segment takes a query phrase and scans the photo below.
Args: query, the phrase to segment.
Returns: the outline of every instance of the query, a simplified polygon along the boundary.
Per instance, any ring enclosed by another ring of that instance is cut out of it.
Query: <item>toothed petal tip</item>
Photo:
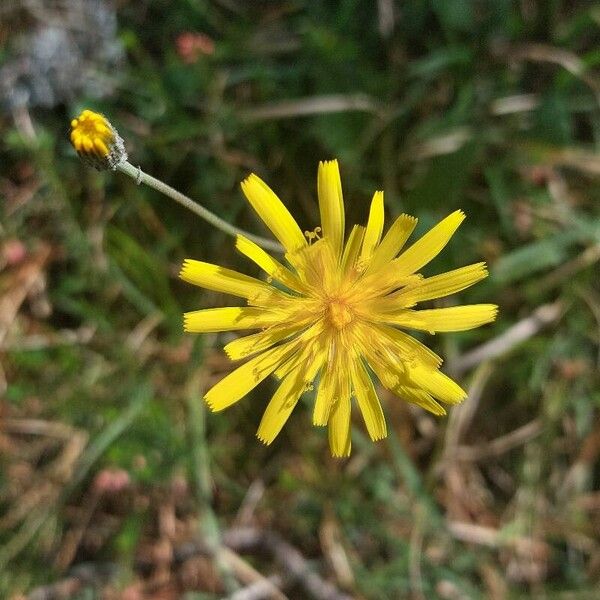
[[[213,402],[208,396],[209,395],[205,395],[203,399],[210,410],[212,412],[219,412],[218,409],[216,409]]]
[[[344,451],[338,453],[337,451],[331,451],[331,455],[333,458],[340,459],[349,457],[351,453],[348,451],[344,452]]]

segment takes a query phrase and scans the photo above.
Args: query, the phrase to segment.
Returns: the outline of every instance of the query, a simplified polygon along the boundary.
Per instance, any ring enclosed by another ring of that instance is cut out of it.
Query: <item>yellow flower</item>
[[[104,115],[86,109],[76,118],[71,121],[71,128],[70,139],[73,146],[81,158],[89,164],[99,170],[114,169],[120,164],[127,160],[127,155],[122,138]]]
[[[407,249],[402,250],[418,220],[402,213],[382,238],[384,211],[383,192],[374,193],[366,226],[355,225],[344,243],[345,218],[340,177],[337,161],[319,163],[318,188],[321,228],[304,233],[278,197],[257,175],[250,175],[240,186],[253,208],[284,247],[287,264],[280,263],[253,242],[239,235],[235,247],[267,273],[266,282],[216,265],[189,259],[182,264],[181,279],[204,288],[245,298],[248,306],[206,309],[184,314],[185,331],[199,333],[254,329],[259,331],[228,343],[224,348],[231,360],[249,359],[206,393],[205,400],[213,411],[221,411],[237,402],[272,373],[280,382],[264,413],[256,436],[269,445],[280,431],[303,393],[313,389],[313,381],[319,381],[314,403],[313,425],[328,426],[330,450],[334,456],[348,456],[351,448],[350,429],[351,400],[355,398],[372,441],[386,437],[386,424],[371,373],[387,388],[403,399],[440,416],[446,412],[440,403],[457,404],[467,396],[460,386],[439,370],[443,359],[401,329],[415,329],[431,333],[468,330],[495,320],[497,306],[485,304],[421,310],[414,310],[415,304],[456,293],[488,276],[483,262],[426,278],[417,273],[443,249],[465,217],[462,211],[453,212]]]

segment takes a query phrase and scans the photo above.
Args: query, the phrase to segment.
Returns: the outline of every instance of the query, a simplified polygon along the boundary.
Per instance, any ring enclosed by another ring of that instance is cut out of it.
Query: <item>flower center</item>
[[[326,315],[331,325],[337,330],[341,330],[352,322],[355,316],[353,309],[348,304],[342,300],[336,298],[329,300],[326,306]]]

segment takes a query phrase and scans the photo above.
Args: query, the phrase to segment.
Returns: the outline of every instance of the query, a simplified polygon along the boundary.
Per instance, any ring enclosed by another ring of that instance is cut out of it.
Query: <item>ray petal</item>
[[[223,308],[203,309],[184,313],[184,331],[194,333],[203,333],[262,328],[278,322],[282,316],[278,313],[251,307],[227,307]]]
[[[370,437],[374,441],[382,439],[387,436],[386,424],[380,401],[372,381],[364,365],[360,359],[357,359],[353,362],[351,370],[352,386],[368,432]]]
[[[445,408],[436,401],[429,393],[422,389],[413,388],[408,386],[399,386],[391,390],[403,400],[416,405],[438,416],[442,416],[446,414]]]
[[[351,426],[350,418],[351,404],[349,394],[340,397],[333,407],[328,424],[328,435],[330,448],[331,452],[334,457],[345,457],[350,455],[351,449]]]
[[[383,325],[377,325],[374,331],[378,339],[387,349],[389,355],[402,357],[408,362],[420,362],[433,368],[439,367],[442,363],[442,358],[425,345],[415,338],[404,332],[389,326]],[[372,341],[369,345],[367,336],[363,334],[367,347],[373,347]]]
[[[339,258],[343,244],[345,224],[345,217],[341,182],[338,163],[337,160],[319,162],[318,177],[318,194],[323,236],[330,240],[335,256]]]
[[[236,239],[236,248],[243,254],[256,264],[271,277],[276,280],[281,282],[289,288],[299,292],[303,291],[303,286],[298,277],[259,246],[244,236],[238,235]]]
[[[251,205],[258,215],[277,238],[288,252],[293,252],[307,245],[307,242],[300,228],[295,220],[282,202],[266,183],[253,173],[241,183],[241,188]]]
[[[270,444],[280,432],[297,403],[300,397],[323,364],[323,354],[310,356],[308,351],[304,351],[304,367],[300,367],[291,373],[287,374],[267,406],[257,432],[257,437],[265,444]]]
[[[339,370],[336,368],[337,360],[335,366],[332,361],[328,361],[328,363],[323,371],[315,399],[312,421],[314,426],[325,426],[328,421],[333,404],[334,405],[336,392],[339,388],[338,380],[340,375]]]
[[[384,195],[383,191],[376,191],[372,200],[367,224],[360,256],[359,263],[366,264],[366,261],[370,258],[381,239],[384,223]]]
[[[448,404],[456,404],[462,402],[467,396],[466,392],[452,379],[440,371],[426,368],[421,365],[409,369],[407,374],[412,387],[421,388],[436,398]]]
[[[388,264],[398,253],[402,248],[416,226],[417,222],[416,218],[406,214],[401,214],[395,221],[390,228],[379,245],[375,249],[368,267],[367,272],[371,273]]]
[[[406,250],[396,259],[392,261],[392,266],[399,275],[408,275],[416,272],[438,255],[447,244],[457,229],[464,219],[465,215],[461,210],[457,210],[441,221]]]
[[[231,360],[238,360],[252,356],[267,349],[297,332],[301,329],[302,325],[294,325],[287,327],[272,327],[267,330],[236,339],[225,345],[224,350]]]
[[[440,298],[462,291],[488,276],[488,272],[484,262],[480,262],[434,276],[422,279],[387,298],[382,298],[382,305],[388,310],[394,310],[394,308],[404,308],[412,306],[419,302]]]
[[[183,264],[180,274],[180,278],[195,285],[208,289],[229,294],[248,299],[258,296],[272,289],[269,285],[259,280],[220,266],[200,261],[190,259],[186,259]]]
[[[430,332],[455,332],[469,330],[494,321],[497,315],[498,307],[492,304],[475,304],[436,309],[420,310],[405,310],[392,314],[381,316],[387,323],[403,327]]]
[[[206,393],[204,397],[211,410],[215,412],[220,411],[236,403],[269,375],[298,348],[295,340],[264,352],[239,367],[221,380]]]
[[[296,371],[286,376],[269,402],[262,418],[256,434],[259,440],[268,445],[272,443],[283,427],[297,403],[304,389],[304,382],[299,370]]]
[[[354,225],[352,229],[343,253],[341,265],[341,270],[346,273],[347,273],[357,265],[357,261],[361,247],[362,246],[365,232],[365,227],[358,225]]]

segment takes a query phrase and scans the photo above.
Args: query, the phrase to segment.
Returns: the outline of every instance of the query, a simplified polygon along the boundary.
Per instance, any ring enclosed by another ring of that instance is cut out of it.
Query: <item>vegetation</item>
[[[288,598],[592,598],[600,583],[600,292],[598,264],[600,257],[600,10],[592,2],[428,0],[406,2],[354,0],[189,1],[143,0],[118,3],[118,39],[125,51],[119,67],[103,74],[109,96],[92,91],[48,106],[6,104],[0,125],[0,592],[2,598],[232,598],[270,576]],[[226,304],[228,299],[184,284],[176,278],[184,257],[206,260],[256,274],[225,235],[154,192],[119,173],[95,171],[78,160],[68,141],[68,121],[87,106],[107,115],[125,140],[131,162],[194,198],[237,227],[267,235],[242,197],[238,183],[251,171],[268,181],[307,230],[317,225],[316,174],[318,160],[339,158],[349,222],[365,222],[372,191],[383,188],[389,217],[405,212],[420,217],[418,233],[459,207],[468,218],[431,273],[486,259],[491,277],[456,298],[462,303],[493,302],[501,306],[498,322],[468,333],[425,336],[428,344],[446,358],[445,367],[469,392],[469,400],[438,419],[382,394],[389,432],[387,440],[371,444],[359,416],[355,418],[351,459],[331,459],[325,430],[311,427],[309,406],[299,406],[275,443],[267,448],[253,436],[274,383],[269,382],[224,414],[206,412],[202,392],[232,368],[221,348],[228,337],[183,335],[182,312]],[[0,65],[13,59],[14,40],[33,31],[37,16],[18,13],[0,27]]]

